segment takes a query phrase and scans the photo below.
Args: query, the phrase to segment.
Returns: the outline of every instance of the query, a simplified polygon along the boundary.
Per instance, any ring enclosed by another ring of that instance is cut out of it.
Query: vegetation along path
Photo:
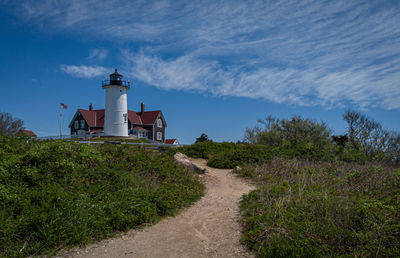
[[[241,230],[238,222],[239,214],[239,202],[242,196],[255,188],[233,174],[231,170],[206,167],[206,161],[201,159],[191,159],[191,161],[208,169],[203,178],[206,186],[205,196],[194,205],[174,217],[167,218],[155,225],[141,230],[133,230],[122,236],[104,241],[60,255],[66,257],[189,257],[253,257],[240,243]]]

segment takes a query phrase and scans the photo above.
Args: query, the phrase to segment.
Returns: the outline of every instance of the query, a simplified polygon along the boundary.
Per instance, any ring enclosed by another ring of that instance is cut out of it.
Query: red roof
[[[147,111],[142,114],[139,112],[128,110],[128,117],[129,121],[133,124],[146,125],[151,125],[155,123],[158,116],[161,112],[160,110],[154,111]],[[77,109],[81,113],[83,117],[90,127],[104,127],[104,109],[94,110]]]
[[[145,130],[146,132],[146,129],[142,127],[138,126],[134,126],[136,127],[132,128],[132,130],[138,129],[139,130]]]
[[[173,144],[178,140],[174,139],[166,139],[165,142],[167,144]]]
[[[138,113],[134,111],[128,110],[128,118],[131,123],[136,124],[142,124],[142,122]]]
[[[78,109],[90,127],[103,127],[104,125],[104,109],[95,110],[89,111],[91,110],[79,109]]]
[[[21,130],[21,132],[25,133],[27,135],[32,136],[36,136],[36,135],[33,131],[29,130]]]
[[[157,118],[161,111],[159,110],[155,111],[147,111],[140,115],[143,125],[153,124],[155,123]]]

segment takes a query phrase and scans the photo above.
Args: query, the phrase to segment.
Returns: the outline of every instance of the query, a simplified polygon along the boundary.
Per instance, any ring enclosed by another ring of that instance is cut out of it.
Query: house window
[[[163,120],[159,119],[157,121],[157,127],[162,128],[162,121]]]
[[[85,128],[85,120],[81,120],[81,127],[82,129]]]
[[[162,138],[162,132],[157,132],[157,140],[160,140],[161,142]]]
[[[147,131],[139,131],[139,138],[146,138],[147,136]]]
[[[80,121],[76,120],[74,122],[74,127],[75,129],[79,129],[79,122]]]

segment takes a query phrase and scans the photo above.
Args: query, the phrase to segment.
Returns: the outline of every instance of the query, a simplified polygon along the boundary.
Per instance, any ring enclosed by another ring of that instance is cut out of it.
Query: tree
[[[197,137],[195,143],[198,143],[211,141],[205,133],[202,133],[200,137],[198,139]]]
[[[299,116],[293,116],[290,120],[284,119],[281,120],[268,115],[264,120],[258,120],[258,123],[265,127],[256,126],[252,128],[247,128],[244,136],[244,140],[250,143],[263,144],[271,146],[278,146],[282,145],[291,146],[310,144],[318,148],[324,148],[331,144],[329,136],[330,137],[331,132],[324,122],[317,122],[310,119],[305,119]]]
[[[360,113],[355,111],[348,110],[343,114],[343,118],[348,124],[348,134],[349,140],[352,146],[357,150],[359,149],[359,147],[357,141],[358,129],[356,132],[356,128],[358,128],[357,123],[357,122],[359,119],[361,114]]]
[[[348,110],[343,114],[343,119],[347,122],[348,126],[347,128],[349,140],[352,147],[357,150],[361,150],[367,155],[375,155],[386,151],[388,147],[388,143],[390,140],[390,134],[387,130],[383,129],[383,127],[380,123],[375,121],[360,112]]]
[[[391,160],[393,162],[398,166],[400,163],[400,133],[391,131],[393,132],[389,132],[390,136],[389,137],[388,144],[387,153]]]
[[[15,118],[13,118],[11,114],[7,113],[0,113],[0,135],[8,135],[12,136],[17,134],[19,131],[24,129],[23,124],[24,124],[22,120]]]
[[[347,131],[348,130],[347,134],[349,138],[350,147],[362,151],[367,155],[371,156],[378,159],[385,160],[391,163],[398,164],[400,163],[400,133],[388,130],[383,128],[382,124],[373,120],[360,112],[347,110],[343,115],[344,120],[348,123]]]

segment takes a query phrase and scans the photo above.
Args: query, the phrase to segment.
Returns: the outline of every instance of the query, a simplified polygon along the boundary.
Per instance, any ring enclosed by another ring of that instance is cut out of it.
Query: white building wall
[[[104,136],[128,136],[128,123],[127,100],[127,96],[126,92],[127,90],[125,87],[113,85],[103,87],[106,91],[105,119],[104,126]]]

